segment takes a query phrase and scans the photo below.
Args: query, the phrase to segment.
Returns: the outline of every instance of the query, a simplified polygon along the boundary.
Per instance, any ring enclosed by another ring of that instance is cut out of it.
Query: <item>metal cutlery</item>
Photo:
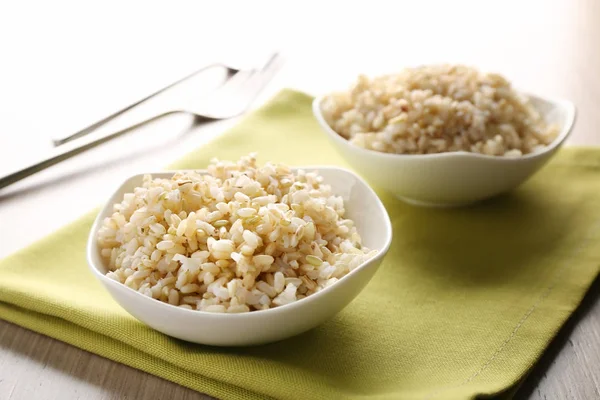
[[[118,129],[102,132],[103,125],[114,118],[125,113],[145,101],[164,92],[174,86],[210,67],[206,67],[186,77],[123,109],[79,132],[68,137],[59,140],[60,145],[43,159],[0,177],[0,189],[10,185],[60,162],[121,136],[138,126],[166,115],[177,113],[187,113],[195,115],[206,120],[217,120],[233,118],[242,114],[248,109],[254,100],[273,76],[276,70],[279,53],[271,56],[265,64],[258,68],[247,70],[237,70],[227,67],[231,71],[236,73],[222,85],[196,102],[190,102],[175,100],[158,111],[154,110],[142,113],[134,123],[128,121],[128,125]]]
[[[212,68],[219,67],[226,69],[228,76],[239,72],[239,69],[233,67],[222,63],[215,63],[203,67],[184,77],[131,104],[126,107],[75,133],[61,138],[53,139],[52,141],[55,146],[61,145],[70,141],[86,135],[94,131],[117,117],[122,115],[140,105],[150,99],[195,76]]]

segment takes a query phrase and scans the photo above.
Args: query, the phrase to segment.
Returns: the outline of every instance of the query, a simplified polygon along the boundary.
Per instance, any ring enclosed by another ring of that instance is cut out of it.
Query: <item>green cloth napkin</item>
[[[479,395],[499,394],[504,397],[522,379],[575,308],[598,273],[600,262],[600,149],[564,149],[530,181],[512,193],[468,208],[450,209],[417,208],[405,204],[382,191],[378,191],[393,221],[394,239],[390,251],[373,280],[349,306],[329,322],[305,334],[273,344],[251,348],[219,348],[190,344],[166,336],[143,325],[120,308],[86,268],[85,245],[96,210],[57,232],[0,262],[0,318],[222,399],[471,399]],[[296,165],[321,164],[348,166],[330,145],[311,115],[310,96],[285,89],[264,107],[248,117],[234,129],[176,163],[173,168],[204,168],[212,157],[234,160],[252,151],[258,151],[260,163],[270,160]]]

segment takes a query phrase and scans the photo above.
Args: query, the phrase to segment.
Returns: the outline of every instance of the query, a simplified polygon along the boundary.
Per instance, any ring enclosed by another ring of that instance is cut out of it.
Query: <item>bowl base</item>
[[[455,208],[469,206],[475,203],[474,201],[461,203],[438,203],[423,201],[401,196],[399,195],[394,196],[404,202],[411,205],[420,207],[439,208]]]

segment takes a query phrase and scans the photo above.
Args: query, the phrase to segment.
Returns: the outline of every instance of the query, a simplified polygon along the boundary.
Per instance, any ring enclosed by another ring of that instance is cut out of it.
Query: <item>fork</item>
[[[131,110],[133,110],[133,114],[137,114],[137,122],[133,123],[129,122],[117,129],[111,127],[112,131],[128,130],[170,113],[179,112],[185,112],[199,116],[205,119],[224,119],[233,117],[235,113],[227,114],[223,115],[222,111],[210,112],[206,105],[202,105],[195,101],[190,105],[185,105],[180,101],[162,108],[163,111],[153,111],[152,107],[148,107],[137,110],[136,108],[149,100],[157,97],[157,95],[167,92],[171,89],[212,68],[219,67],[225,69],[229,79],[226,86],[222,91],[214,94],[223,98],[222,92],[228,90],[236,83],[240,84],[245,79],[250,77],[254,74],[263,72],[279,57],[279,53],[274,53],[267,58],[263,65],[258,65],[254,68],[244,69],[223,63],[216,63],[205,66],[196,71],[116,112],[89,126],[69,136],[52,140],[54,146],[59,146],[73,140],[97,131],[105,125]],[[214,99],[210,99],[212,104]],[[240,113],[244,110],[240,109]]]
[[[273,76],[279,54],[274,53],[262,67],[248,70],[239,70],[221,86],[197,103],[186,104],[182,101],[179,105],[175,102],[158,112],[146,113],[135,122],[121,128],[98,134],[104,123],[132,108],[153,96],[150,96],[106,118],[75,134],[63,139],[61,144],[57,147],[47,156],[41,160],[0,177],[0,189],[10,185],[60,162],[75,156],[125,134],[134,128],[164,116],[176,113],[189,113],[206,120],[214,120],[229,119],[241,115],[250,107],[254,100]],[[195,73],[177,82],[181,82],[197,73]],[[160,90],[155,95],[164,92]],[[166,88],[171,88],[174,84]]]
[[[222,63],[215,63],[203,67],[186,76],[151,94],[106,117],[79,131],[68,136],[51,140],[54,146],[58,146],[73,140],[84,136],[95,131],[109,122],[135,108],[162,93],[166,92],[170,89],[212,68],[219,67],[225,69],[228,77],[240,71],[238,68]]]

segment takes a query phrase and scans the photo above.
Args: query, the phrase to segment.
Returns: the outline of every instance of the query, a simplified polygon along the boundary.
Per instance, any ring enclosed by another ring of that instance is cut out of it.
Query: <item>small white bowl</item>
[[[491,156],[467,152],[449,152],[436,154],[414,155],[390,154],[362,148],[354,145],[334,131],[327,123],[322,114],[320,104],[324,97],[317,97],[313,102],[313,114],[330,140],[345,160],[373,185],[389,191],[407,203],[425,206],[463,206],[480,201],[514,189],[528,179],[548,161],[562,145],[571,132],[575,121],[576,111],[574,104],[566,100],[541,98],[536,96],[528,95],[534,107],[540,112],[547,122],[559,124],[560,131],[556,139],[541,152],[514,158]]]
[[[343,197],[346,204],[347,217],[353,219],[366,247],[377,250],[378,254],[349,273],[333,285],[294,303],[270,309],[238,314],[223,314],[183,309],[155,300],[105,276],[108,270],[106,262],[101,256],[97,241],[97,232],[104,219],[112,214],[113,204],[121,201],[123,194],[142,184],[143,174],[130,177],[113,194],[97,217],[91,229],[87,245],[87,258],[90,269],[119,304],[134,317],[151,327],[170,336],[191,342],[219,346],[239,346],[256,345],[281,340],[309,330],[331,318],[355,298],[373,277],[390,246],[392,235],[391,223],[386,210],[376,194],[361,178],[348,170],[331,167],[310,166],[291,169],[317,170],[332,187],[332,192]],[[153,177],[170,178],[174,171],[152,173]],[[207,171],[198,170],[201,174]]]

